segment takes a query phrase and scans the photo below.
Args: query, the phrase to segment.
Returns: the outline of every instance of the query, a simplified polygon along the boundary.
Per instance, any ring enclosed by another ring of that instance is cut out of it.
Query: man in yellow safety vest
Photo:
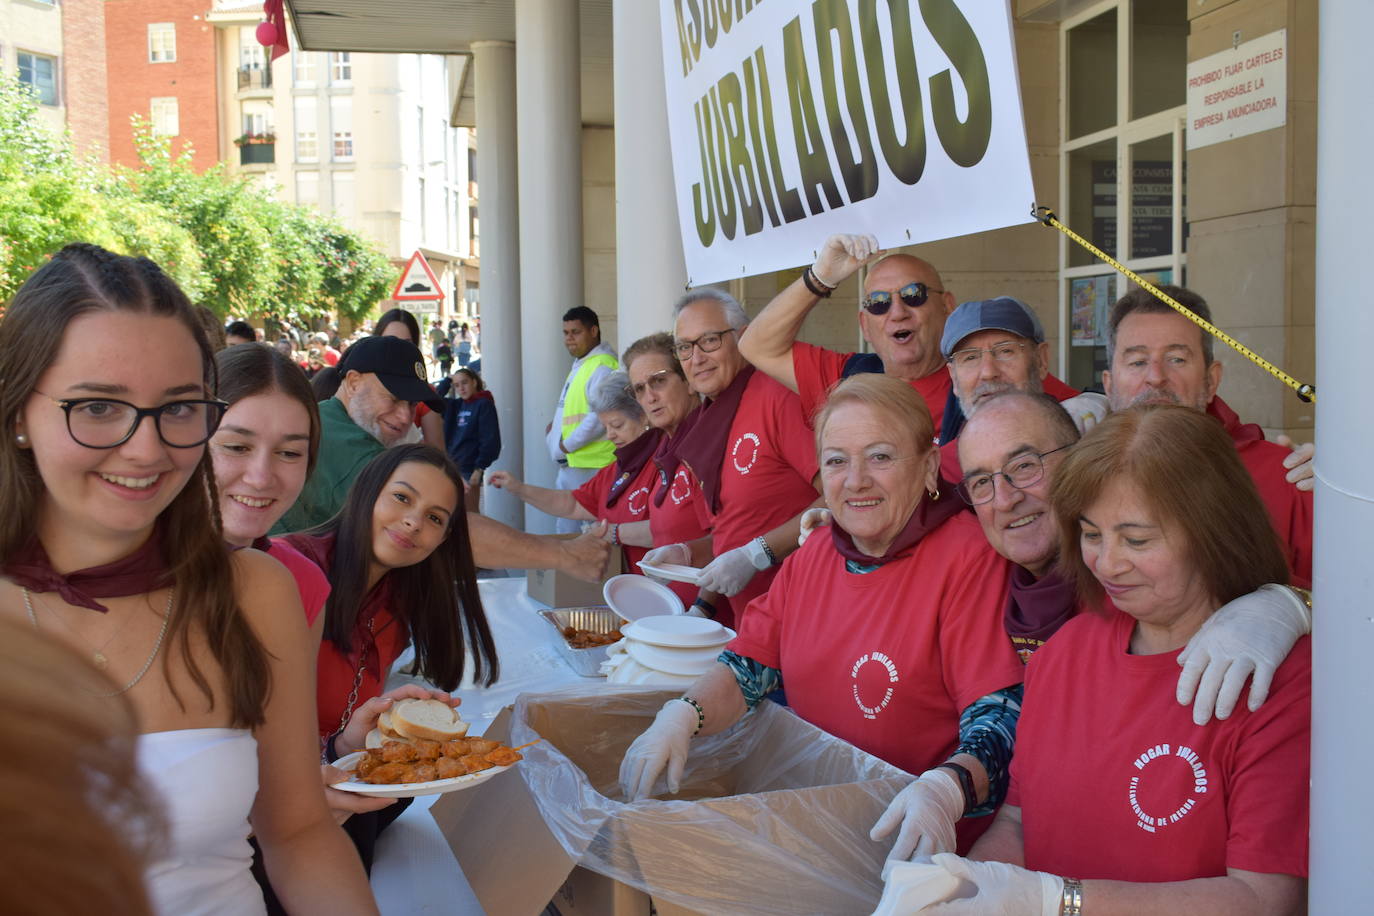
[[[557,408],[547,436],[549,451],[559,468],[556,480],[556,488],[572,490],[581,485],[614,460],[614,447],[605,437],[605,430],[589,405],[588,396],[606,375],[619,368],[615,351],[601,342],[598,315],[588,307],[578,306],[563,314],[563,341],[574,360],[561,392]],[[576,520],[558,519],[556,529],[559,533],[571,533],[580,530]]]

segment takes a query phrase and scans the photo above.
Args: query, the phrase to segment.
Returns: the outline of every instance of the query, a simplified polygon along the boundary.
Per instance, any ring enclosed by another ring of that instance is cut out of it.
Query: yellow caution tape
[[[1109,265],[1210,334],[1220,340],[1295,391],[1298,397],[1305,402],[1315,402],[1316,386],[1300,382],[1189,309],[1061,223],[1049,207],[1032,207],[1032,217],[1045,225],[1057,229],[1101,260]]]

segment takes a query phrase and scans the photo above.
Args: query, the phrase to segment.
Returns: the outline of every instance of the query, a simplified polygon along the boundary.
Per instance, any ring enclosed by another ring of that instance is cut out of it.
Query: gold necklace
[[[149,669],[160,650],[169,627],[170,619],[174,604],[175,588],[169,591],[168,601],[164,613],[164,619],[158,636],[151,653],[134,677],[119,689],[108,692],[86,691],[97,697],[113,697],[125,693],[141,681]],[[40,629],[27,587],[21,587],[23,599],[31,625],[36,630]],[[100,661],[104,656],[97,650],[97,665],[103,666]]]
[[[131,613],[126,619],[105,641],[99,648],[92,650],[92,661],[102,671],[108,667],[108,658],[103,651],[127,625],[132,617]],[[45,602],[41,602],[50,615],[59,621],[66,630],[90,650],[90,643],[58,613]],[[36,627],[36,619],[33,614],[28,589],[22,588],[26,608],[30,610],[30,618]]]

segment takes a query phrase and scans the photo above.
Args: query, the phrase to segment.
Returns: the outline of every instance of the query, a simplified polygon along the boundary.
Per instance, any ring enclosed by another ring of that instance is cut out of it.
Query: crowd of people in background
[[[110,712],[94,713],[42,697],[55,725],[72,721],[102,762],[83,778],[110,788],[111,804],[52,805],[69,830],[31,833],[56,856],[75,825],[108,871],[99,888],[52,882],[49,913],[118,893],[123,913],[377,912],[366,881],[377,839],[405,805],[336,791],[336,759],[357,749],[391,703],[412,696],[455,704],[458,685],[491,686],[502,670],[477,584],[478,569],[554,568],[596,582],[616,551],[629,572],[695,567],[696,585],[663,574],[689,614],[714,618],[738,631],[713,668],[665,706],[625,752],[619,789],[629,801],[674,794],[693,765],[693,738],[730,729],[761,703],[784,702],[801,718],[913,775],[875,824],[854,825],[890,848],[881,913],[1291,912],[1305,899],[1307,814],[1312,550],[1311,446],[1269,441],[1218,397],[1223,373],[1206,333],[1150,294],[1134,289],[1113,307],[1102,391],[1079,391],[1050,374],[1046,336],[1033,308],[1010,296],[961,302],[931,263],[858,235],[839,235],[753,319],[723,290],[695,288],[673,305],[673,326],[614,350],[585,305],[561,314],[571,364],[546,432],[550,488],[503,468],[496,398],[480,376],[480,325],[391,311],[349,337],[272,322],[272,340],[243,320],[210,321],[153,262],[71,244],[28,278],[0,321],[0,518],[0,673],[24,659],[45,659],[10,696],[33,696],[55,668]],[[862,268],[861,353],[838,353],[798,340],[805,317]],[[484,487],[501,489],[556,519],[566,538],[527,534],[481,514]],[[408,647],[425,686],[385,691],[387,673]],[[931,896],[932,876],[963,883],[961,899]],[[1191,290],[1164,289],[1204,318],[1208,305]],[[41,772],[23,773],[26,796],[49,798]],[[144,825],[121,843],[123,821]]]

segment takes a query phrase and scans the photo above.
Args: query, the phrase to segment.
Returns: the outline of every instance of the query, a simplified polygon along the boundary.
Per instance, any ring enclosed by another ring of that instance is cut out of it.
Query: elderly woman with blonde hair
[[[902,381],[875,373],[850,377],[835,388],[814,421],[824,499],[835,520],[826,534],[813,537],[786,560],[768,592],[748,605],[739,634],[711,671],[661,709],[653,725],[632,744],[621,766],[621,782],[627,798],[640,798],[662,790],[665,768],[667,790],[675,793],[689,760],[691,738],[728,729],[771,691],[785,686],[789,705],[801,718],[909,772],[924,774],[904,791],[930,799],[924,815],[904,820],[895,855],[965,848],[987,819],[960,818],[966,813],[986,813],[1000,801],[1019,702],[1022,667],[1000,623],[1010,568],[989,546],[974,518],[962,510],[952,484],[939,478],[931,417],[921,397]],[[908,805],[877,827],[875,839],[896,827]]]

